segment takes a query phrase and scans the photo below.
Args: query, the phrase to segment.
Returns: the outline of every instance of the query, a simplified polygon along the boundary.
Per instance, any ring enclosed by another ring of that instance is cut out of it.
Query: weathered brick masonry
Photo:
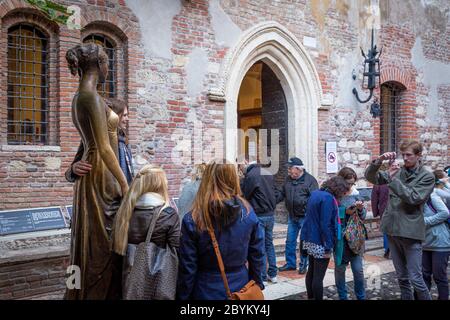
[[[50,22],[39,12],[21,0],[2,0],[0,4],[1,33],[0,38],[0,133],[0,209],[6,209],[69,204],[72,200],[72,186],[64,181],[63,173],[69,165],[78,146],[79,138],[72,124],[70,112],[71,101],[77,87],[78,79],[70,75],[65,60],[65,50],[80,42],[88,33],[103,33],[115,42],[119,52],[117,65],[118,97],[126,100],[130,107],[130,136],[133,153],[139,164],[149,162],[162,165],[169,177],[171,196],[177,196],[183,181],[188,175],[192,166],[172,162],[173,148],[177,145],[171,135],[183,129],[187,136],[193,132],[193,117],[202,122],[205,128],[216,128],[223,131],[224,117],[224,103],[207,99],[208,88],[216,85],[227,54],[233,49],[232,41],[221,41],[224,36],[218,28],[217,16],[225,17],[241,32],[261,22],[274,21],[287,28],[305,47],[316,68],[324,96],[331,97],[331,106],[318,110],[318,175],[321,180],[326,178],[324,156],[325,141],[337,141],[340,164],[353,166],[361,174],[370,159],[379,153],[379,119],[373,119],[368,111],[370,103],[362,105],[355,103],[351,93],[352,86],[359,88],[362,58],[359,53],[359,45],[367,50],[369,43],[369,33],[365,23],[370,0],[358,1],[358,7],[350,7],[351,1],[286,1],[228,0],[154,1],[156,9],[163,13],[171,12],[164,23],[168,26],[160,37],[165,41],[160,47],[168,46],[168,54],[160,54],[147,46],[154,38],[145,23],[153,17],[152,12],[142,12],[150,5],[145,1],[57,1],[66,5],[74,4],[81,7],[81,31],[70,30],[65,26]],[[432,66],[442,66],[444,72],[450,63],[449,22],[444,13],[449,6],[448,2],[438,1],[424,5],[416,1],[406,1],[409,5],[384,0],[380,2],[382,28],[377,33],[379,45],[383,47],[381,82],[398,82],[404,87],[398,118],[400,138],[418,138],[426,144],[426,163],[434,168],[449,162],[450,152],[448,148],[449,124],[450,81],[438,81],[429,75]],[[6,54],[7,28],[20,21],[34,23],[50,36],[50,116],[50,146],[8,146],[6,140]],[[192,63],[208,65],[200,75]],[[352,83],[351,73],[354,68],[359,77]],[[306,39],[313,39],[314,44],[307,44]],[[191,140],[192,147],[202,148]]]

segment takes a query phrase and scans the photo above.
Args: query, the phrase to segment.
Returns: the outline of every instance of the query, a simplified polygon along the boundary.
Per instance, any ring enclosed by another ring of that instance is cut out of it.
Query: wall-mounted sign
[[[338,168],[337,147],[337,143],[335,142],[326,142],[326,169],[327,173],[336,173],[338,172]]]
[[[4,235],[37,231],[66,228],[66,222],[64,218],[60,207],[50,207],[46,208],[34,208],[18,210],[4,211],[0,211],[0,235]]]

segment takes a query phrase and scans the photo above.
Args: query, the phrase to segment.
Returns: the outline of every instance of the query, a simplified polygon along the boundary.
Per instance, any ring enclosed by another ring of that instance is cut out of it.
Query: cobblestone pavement
[[[391,272],[386,274],[381,275],[381,281],[377,284],[368,285],[366,280],[366,290],[367,300],[400,300],[400,289],[399,289],[395,272]],[[337,291],[336,286],[332,285],[324,288],[324,300],[339,300]],[[306,292],[302,292],[302,293],[282,298],[281,300],[307,300],[307,296]],[[353,281],[351,282],[347,282],[347,290],[349,295],[349,299],[356,300],[356,298],[353,292]],[[435,284],[433,283],[431,292],[434,300],[438,299],[437,298],[437,290]],[[449,280],[450,278],[450,267],[449,270]]]

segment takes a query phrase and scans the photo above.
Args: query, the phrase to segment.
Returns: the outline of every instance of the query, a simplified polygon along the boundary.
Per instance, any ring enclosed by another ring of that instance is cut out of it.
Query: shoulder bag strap
[[[147,235],[145,242],[148,243],[151,241],[151,237],[155,227],[157,221],[161,212],[165,209],[164,206],[159,207],[161,208],[157,208],[153,214],[153,216],[148,230]]]
[[[214,233],[213,229],[210,227],[208,227],[208,231],[210,235],[215,253],[217,258],[218,263],[222,278],[226,291],[227,298],[231,300],[231,292],[228,283],[223,262],[220,251],[219,246]]]
[[[426,203],[433,212],[433,213],[437,213],[437,211],[433,205],[432,201],[431,196],[430,196],[427,201]]]

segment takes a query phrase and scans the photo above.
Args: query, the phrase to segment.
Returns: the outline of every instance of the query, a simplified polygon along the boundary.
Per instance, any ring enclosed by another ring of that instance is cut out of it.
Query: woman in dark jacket
[[[129,190],[120,207],[117,214],[113,230],[113,248],[115,252],[121,255],[126,255],[123,266],[123,292],[127,292],[127,282],[129,274],[133,265],[136,248],[140,243],[145,241],[152,217],[156,213],[161,212],[158,218],[150,241],[162,248],[166,248],[167,245],[176,249],[179,247],[180,229],[180,220],[176,210],[169,206],[168,188],[166,175],[162,169],[146,165],[138,173],[132,183]]]
[[[341,176],[336,176],[324,182],[320,190],[312,192],[307,204],[305,221],[301,233],[301,239],[303,242],[303,249],[307,251],[309,258],[309,266],[305,281],[308,295],[308,299],[323,300],[323,280],[336,242],[338,209],[338,200],[350,192],[351,187]]]
[[[264,264],[264,242],[263,231],[253,210],[247,202],[242,198],[236,166],[231,164],[221,164],[213,163],[207,165],[196,197],[193,206],[193,210],[185,215],[182,222],[180,248],[180,263],[177,295],[180,300],[226,300],[227,296],[210,236],[207,230],[210,226],[215,233],[225,268],[226,275],[231,292],[239,291],[243,287],[252,279],[263,289],[262,271]]]

